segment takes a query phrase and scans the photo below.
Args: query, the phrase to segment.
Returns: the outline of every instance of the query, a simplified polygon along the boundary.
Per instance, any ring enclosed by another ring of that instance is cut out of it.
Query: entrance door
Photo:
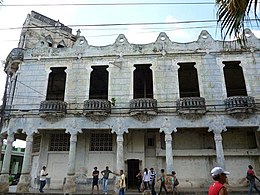
[[[139,160],[137,159],[129,159],[131,160],[127,160],[128,171],[127,176],[127,185],[128,189],[137,189],[137,180],[136,175],[138,174],[139,170]]]

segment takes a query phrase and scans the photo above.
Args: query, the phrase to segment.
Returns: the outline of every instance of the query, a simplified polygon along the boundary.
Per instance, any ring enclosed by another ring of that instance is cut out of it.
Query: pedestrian
[[[258,178],[253,170],[253,167],[250,165],[248,165],[248,169],[249,168],[247,172],[247,176],[246,178],[248,179],[250,186],[249,184],[249,188],[248,195],[251,195],[253,190],[253,188],[257,191],[259,195],[260,195],[260,191],[257,187],[255,183],[255,179],[258,179],[256,180],[260,181],[259,178]]]
[[[179,185],[179,182],[176,176],[176,172],[174,171],[172,171],[172,176],[171,180],[172,184],[172,189],[173,195],[177,194],[177,185]]]
[[[42,194],[44,192],[43,189],[45,187],[46,183],[46,177],[48,174],[48,172],[46,170],[46,166],[43,166],[41,171],[40,172],[40,189],[39,190]]]
[[[99,175],[99,172],[97,168],[98,167],[94,167],[94,171],[92,173],[93,178],[92,189],[92,193],[90,194],[93,194],[94,190],[94,186],[98,187],[97,188],[98,195],[99,193],[99,187],[98,183],[99,177],[98,179]]]
[[[156,174],[156,173],[153,168],[150,168],[150,172],[149,173],[150,179],[149,186],[151,190],[151,194],[154,195],[156,195],[155,188]]]
[[[214,167],[211,171],[211,175],[214,181],[214,183],[210,185],[208,192],[208,195],[228,195],[226,187],[224,185],[227,181],[227,175],[231,174],[223,169],[224,168],[218,167]]]
[[[102,171],[101,172],[102,176],[103,174],[102,183],[102,190],[104,194],[107,194],[107,185],[110,172],[111,173],[113,173],[111,170],[110,171],[108,166],[106,166],[106,169]]]
[[[163,169],[161,169],[161,175],[159,179],[156,181],[161,181],[160,190],[158,194],[159,195],[161,194],[162,190],[163,187],[164,189],[166,194],[168,194],[165,184],[166,179],[165,170]]]
[[[138,192],[141,192],[142,178],[142,173],[140,169],[137,175],[136,174],[137,182],[137,186]]]
[[[126,186],[125,175],[123,171],[124,170],[120,170],[120,177],[119,190],[119,194],[117,195],[124,195],[124,190]]]
[[[148,190],[149,180],[150,179],[149,176],[148,169],[146,168],[144,169],[143,178],[144,190]]]

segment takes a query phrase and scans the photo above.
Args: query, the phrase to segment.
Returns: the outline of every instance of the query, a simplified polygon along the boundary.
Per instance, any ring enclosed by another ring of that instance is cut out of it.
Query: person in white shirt
[[[46,177],[48,174],[46,170],[46,166],[43,166],[43,167],[40,173],[40,189],[39,190],[42,194],[44,192],[43,189],[46,184]]]

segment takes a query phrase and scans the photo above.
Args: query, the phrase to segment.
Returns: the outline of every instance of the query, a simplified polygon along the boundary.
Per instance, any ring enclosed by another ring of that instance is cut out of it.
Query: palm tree
[[[250,11],[252,11],[253,9],[254,18],[258,23],[259,19],[257,13],[257,9],[258,3],[260,3],[258,0],[216,0],[216,3],[218,7],[217,15],[218,19],[218,24],[220,24],[221,29],[222,37],[225,40],[228,34],[230,36],[235,35],[241,45],[245,45],[246,43],[245,28],[245,23],[250,23]]]

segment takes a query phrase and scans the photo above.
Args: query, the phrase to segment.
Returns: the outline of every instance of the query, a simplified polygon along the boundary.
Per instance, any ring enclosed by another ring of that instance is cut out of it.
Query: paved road
[[[180,195],[207,195],[207,189],[205,188],[179,188]],[[239,195],[241,194],[246,195],[247,193],[247,188],[231,188],[230,186],[229,191],[229,195]],[[64,193],[60,190],[50,190],[46,188],[45,191],[44,195],[64,195]],[[9,191],[9,193],[5,193],[2,195],[8,195],[6,194],[12,195],[16,194],[16,186],[10,186]],[[23,195],[27,195],[26,194],[30,195],[37,194],[42,194],[36,189],[31,188],[29,193],[23,193]],[[142,193],[138,193],[138,192],[133,190],[129,190],[124,194],[129,195],[142,195]],[[86,191],[82,192],[73,193],[73,195],[80,195],[84,194],[87,195],[91,193],[90,191],[84,192]],[[112,195],[113,194],[111,190],[108,195]],[[253,194],[257,194],[255,191]],[[96,192],[95,194],[97,194]]]

